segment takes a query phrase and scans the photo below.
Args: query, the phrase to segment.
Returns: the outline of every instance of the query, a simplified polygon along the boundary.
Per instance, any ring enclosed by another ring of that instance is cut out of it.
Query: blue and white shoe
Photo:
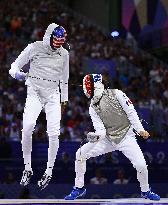
[[[160,196],[156,194],[150,190],[146,192],[141,192],[141,197],[147,199],[159,201],[160,200]]]
[[[86,193],[86,189],[84,187],[82,188],[73,187],[73,188],[70,194],[65,197],[64,199],[67,200],[74,200],[78,198],[83,198],[84,197]]]

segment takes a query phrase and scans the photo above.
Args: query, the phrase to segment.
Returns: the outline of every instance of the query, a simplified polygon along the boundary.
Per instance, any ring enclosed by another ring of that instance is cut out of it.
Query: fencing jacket
[[[99,102],[95,104],[93,99],[91,102],[91,106],[90,104],[89,112],[97,135],[101,136],[101,138],[107,137],[109,140],[117,144],[120,143],[128,132],[133,135],[133,127],[137,132],[144,131],[144,129],[140,121],[136,111],[132,103],[128,97],[121,90],[113,89],[106,89],[108,90],[104,90],[103,94]]]
[[[69,68],[69,54],[67,50],[62,47],[58,48],[57,50],[53,50],[50,46],[50,37],[53,31],[58,25],[54,23],[53,23],[48,26],[48,27],[43,38],[43,41],[37,41],[28,45],[21,53],[16,60],[12,63],[11,68],[9,72],[12,77],[15,77],[16,72],[21,70],[23,66],[29,62],[30,62],[30,67],[28,77],[26,81],[26,85],[30,85],[36,88],[45,89],[58,89],[58,86],[60,82],[61,94],[61,102],[67,101],[68,99],[68,90]]]

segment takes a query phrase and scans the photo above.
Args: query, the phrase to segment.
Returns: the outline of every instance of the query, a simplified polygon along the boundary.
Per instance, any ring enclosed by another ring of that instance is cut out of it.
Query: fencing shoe
[[[146,192],[141,192],[141,197],[146,199],[155,200],[159,201],[160,200],[160,196],[154,193],[150,190]]]
[[[70,194],[65,197],[64,199],[67,200],[74,200],[78,198],[83,198],[84,197],[86,193],[86,189],[84,187],[82,188],[73,187],[73,188]]]
[[[33,172],[29,170],[24,170],[23,173],[22,180],[21,178],[20,185],[25,186],[29,184],[31,177],[33,174]]]
[[[52,177],[53,176],[47,175],[45,172],[41,179],[42,180],[38,181],[38,185],[41,190],[43,190],[49,183]]]

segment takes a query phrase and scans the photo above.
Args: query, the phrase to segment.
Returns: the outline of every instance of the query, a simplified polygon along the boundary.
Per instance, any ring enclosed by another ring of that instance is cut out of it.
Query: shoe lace
[[[150,191],[149,190],[149,194],[152,195],[156,195],[154,192]]]

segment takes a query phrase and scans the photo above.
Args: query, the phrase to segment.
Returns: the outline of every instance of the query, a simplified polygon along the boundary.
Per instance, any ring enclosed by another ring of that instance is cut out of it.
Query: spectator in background
[[[128,184],[129,180],[125,178],[125,173],[123,169],[118,169],[117,172],[117,180],[116,178],[113,182],[113,184]]]
[[[11,126],[10,132],[10,136],[9,137],[11,141],[20,141],[19,132],[19,130],[16,123],[13,122]]]
[[[68,153],[64,152],[62,154],[62,161],[65,165],[69,163],[70,162],[69,155]]]
[[[102,173],[102,170],[99,168],[97,168],[95,172],[95,177],[94,177],[90,179],[90,184],[97,184],[102,185],[103,184],[107,184],[108,182],[107,178],[104,177]]]
[[[67,172],[70,167],[71,169],[71,166],[72,160],[71,162],[70,157],[68,153],[67,152],[63,152],[62,155],[61,159],[59,161],[60,169],[61,167],[63,173],[66,169]]]
[[[166,65],[158,65],[152,57],[147,53],[138,50],[131,36],[126,43],[123,39],[112,39],[87,22],[76,16],[67,10],[64,6],[60,7],[55,0],[36,0],[36,2],[27,0],[22,1],[18,0],[9,1],[0,1],[0,68],[1,72],[0,77],[0,138],[5,137],[0,144],[0,158],[11,157],[11,150],[10,145],[5,141],[12,140],[17,140],[18,130],[22,129],[22,115],[26,93],[25,89],[23,84],[15,81],[8,77],[8,71],[10,62],[14,61],[16,57],[29,41],[42,40],[44,33],[44,28],[51,22],[56,22],[63,25],[71,35],[68,40],[71,46],[70,55],[70,83],[81,84],[83,78],[85,65],[82,58],[95,59],[101,59],[112,60],[116,65],[117,77],[112,81],[116,88],[123,89],[132,99],[137,107],[149,108],[151,113],[150,124],[154,126],[150,129],[153,133],[151,139],[152,141],[156,140],[161,141],[167,140],[168,132],[168,90],[168,72]],[[88,105],[81,91],[81,87],[71,86],[69,88],[70,99],[68,109],[63,116],[60,141],[81,141],[85,135],[83,130],[87,130],[91,121],[88,115]],[[48,137],[44,133],[44,128],[46,123],[45,118],[41,114],[37,130],[33,136],[33,141],[46,143]],[[110,154],[105,163],[111,169],[111,163],[117,164],[117,158],[112,158]],[[89,160],[91,166],[96,166],[100,163],[98,159],[93,158]],[[17,131],[13,127],[16,123]],[[21,138],[21,131],[18,136]],[[29,68],[28,64],[25,69]]]
[[[12,32],[16,32],[20,30],[22,25],[22,19],[19,17],[14,16],[11,21],[10,26],[11,26],[11,30]]]
[[[137,102],[141,101],[139,106],[144,107],[150,107],[152,115],[156,106],[160,106],[163,111],[168,106],[167,93],[167,84],[168,72],[164,64],[156,63],[154,59],[147,53],[137,50],[133,37],[128,34],[127,41],[119,38],[111,38],[96,27],[88,23],[78,16],[77,19],[74,14],[70,12],[64,7],[59,6],[55,0],[36,0],[36,4],[28,0],[21,1],[17,0],[13,0],[8,3],[8,1],[0,1],[0,30],[1,34],[0,39],[0,67],[1,71],[0,80],[0,117],[3,117],[0,121],[0,135],[8,138],[10,134],[11,125],[16,119],[18,112],[22,113],[24,102],[25,88],[20,82],[15,82],[7,76],[10,62],[14,61],[16,57],[30,40],[36,41],[42,40],[46,26],[51,22],[56,22],[64,26],[67,31],[72,34],[67,38],[71,45],[70,56],[70,83],[81,84],[83,77],[84,58],[95,59],[101,60],[102,59],[111,60],[116,64],[117,78],[113,80],[115,86],[123,90],[132,100]],[[86,101],[79,89],[71,86],[69,89],[70,97],[70,105],[68,111],[64,115],[64,127],[68,127],[69,137],[67,137],[67,129],[63,130],[63,136],[62,140],[71,141],[78,141],[82,140],[76,135],[84,135],[83,131],[86,125],[85,117],[88,115],[87,108],[87,103],[81,104]],[[82,115],[80,123],[75,119],[72,120],[76,107],[80,108],[76,111]],[[19,130],[21,129],[22,117],[18,119],[17,125]],[[163,130],[156,133],[160,138],[166,135]],[[45,136],[40,138],[37,134],[34,139],[45,142]],[[40,121],[42,126],[45,124],[45,119]],[[7,120],[13,115],[13,121]],[[18,103],[22,104],[17,109]],[[152,118],[152,125],[155,118]],[[7,109],[9,103],[10,110]],[[123,86],[119,87],[115,85]],[[136,91],[136,97],[134,94]],[[79,98],[77,101],[77,95]],[[13,110],[13,112],[7,112]]]

